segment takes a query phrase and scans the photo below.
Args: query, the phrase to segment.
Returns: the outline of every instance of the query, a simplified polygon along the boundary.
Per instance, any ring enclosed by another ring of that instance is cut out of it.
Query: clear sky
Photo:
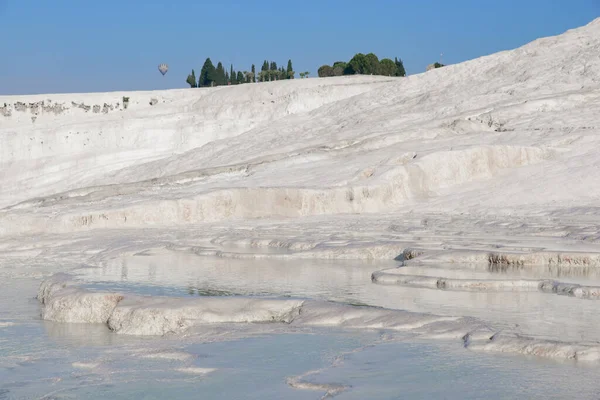
[[[401,57],[409,74],[423,72],[427,64],[437,61],[443,51],[443,63],[456,63],[499,51],[518,47],[539,37],[554,35],[586,24],[600,16],[600,0],[307,0],[301,1],[169,0],[0,0],[0,54],[3,66],[0,76],[0,94],[18,94],[183,88],[188,73],[194,68],[198,74],[205,59],[209,56],[214,64],[221,61],[228,67],[232,62],[236,70],[249,70],[253,62],[259,70],[264,58],[285,65],[291,57],[295,71],[310,71],[313,77],[320,65],[350,58],[357,52],[373,52],[380,58]],[[163,77],[156,67],[163,62],[169,64],[170,71]]]

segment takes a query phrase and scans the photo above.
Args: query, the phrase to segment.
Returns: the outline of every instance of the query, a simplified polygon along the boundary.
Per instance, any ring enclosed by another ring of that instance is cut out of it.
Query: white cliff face
[[[0,105],[4,104],[0,129],[2,140],[0,158],[3,174],[2,206],[9,205],[26,199],[94,185],[98,183],[110,184],[154,178],[161,175],[156,169],[146,165],[147,173],[140,175],[140,169],[127,175],[123,169],[181,153],[233,137],[259,126],[265,126],[276,120],[295,114],[308,112],[321,106],[371,90],[377,86],[370,78],[362,83],[332,85],[313,80],[303,85],[276,84],[273,88],[262,84],[223,88],[153,92],[86,94],[72,94],[0,97]],[[127,109],[122,105],[125,98],[129,99]],[[15,185],[12,191],[9,181]]]
[[[0,104],[6,103],[1,129],[2,205],[26,208],[52,204],[63,232],[82,225],[77,217],[107,215],[85,226],[112,227],[190,223],[238,218],[397,211],[409,207],[488,212],[507,209],[513,212],[591,206],[600,194],[594,172],[600,162],[594,150],[597,145],[597,117],[600,99],[596,94],[600,76],[598,21],[556,37],[541,39],[519,48],[402,79],[366,76],[274,82],[207,89],[104,94],[13,96],[0,98]],[[43,223],[49,216],[38,213],[39,219],[26,221],[33,231],[59,229]],[[3,232],[27,230],[3,221]],[[94,112],[94,106],[112,105],[103,111]],[[129,97],[129,107],[124,110],[122,98]]]

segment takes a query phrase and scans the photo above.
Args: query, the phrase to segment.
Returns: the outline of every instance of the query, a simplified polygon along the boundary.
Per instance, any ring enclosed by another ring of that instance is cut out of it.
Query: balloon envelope
[[[158,67],[159,70],[163,76],[165,75],[168,70],[168,65],[166,64],[160,64]]]

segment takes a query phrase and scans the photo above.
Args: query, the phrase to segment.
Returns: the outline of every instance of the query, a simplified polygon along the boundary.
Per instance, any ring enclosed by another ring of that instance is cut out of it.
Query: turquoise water
[[[246,399],[320,399],[326,391],[294,389],[286,383],[288,378],[316,371],[301,378],[308,383],[345,386],[346,390],[336,397],[340,399],[395,399],[404,398],[453,399],[565,399],[575,394],[580,399],[597,398],[597,369],[577,367],[573,364],[546,362],[524,357],[491,356],[472,353],[453,343],[381,342],[379,334],[319,330],[301,333],[271,334],[210,343],[196,343],[185,340],[179,340],[115,337],[102,326],[64,328],[56,324],[32,321],[28,324],[2,328],[0,354],[0,398],[95,399],[163,399],[167,398]],[[155,351],[170,351],[188,355],[189,359],[147,359],[140,356]],[[216,368],[214,372],[199,376],[177,371],[189,367]],[[73,363],[80,363],[94,367],[82,368]]]
[[[0,399],[190,399],[321,399],[330,387],[345,388],[335,399],[512,399],[516,398],[539,399],[595,399],[600,386],[597,382],[598,368],[529,357],[476,353],[464,348],[460,341],[421,341],[379,330],[355,331],[332,328],[305,328],[273,324],[253,324],[211,325],[187,337],[140,337],[114,334],[101,324],[71,324],[42,321],[36,295],[41,279],[27,279],[0,283]],[[176,264],[167,256],[162,260],[148,256],[125,260],[113,266],[77,271],[85,287],[163,296],[263,296],[276,297],[299,296],[382,306],[395,305],[399,308],[426,307],[443,312],[443,308],[463,304],[481,307],[506,307],[507,294],[464,294],[371,285],[368,277],[374,266],[357,263],[271,263],[187,258]],[[561,317],[571,304],[587,314],[593,302],[583,303],[572,299],[529,293],[513,297],[520,300],[543,299],[525,314],[526,301],[509,303],[509,307],[520,307],[523,317],[536,318],[538,308],[544,314],[548,331],[556,330],[556,324],[551,318]],[[209,368],[215,370],[202,375],[193,368]],[[294,388],[289,382],[299,383],[311,389]]]

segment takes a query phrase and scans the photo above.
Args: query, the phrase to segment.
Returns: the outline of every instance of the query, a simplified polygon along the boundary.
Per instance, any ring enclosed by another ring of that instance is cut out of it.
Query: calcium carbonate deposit
[[[577,387],[582,396],[593,396],[600,359],[600,66],[600,18],[583,27],[506,51],[407,77],[347,76],[168,91],[12,96],[0,98],[0,398],[142,396],[145,389],[163,397],[196,395],[199,386],[208,395],[231,399],[258,389],[254,382],[262,382],[265,391],[246,398],[388,398],[389,391],[429,390],[429,397],[445,392],[448,398],[567,396]],[[459,370],[471,371],[472,383],[462,381],[459,393],[444,382],[459,378]],[[416,378],[400,379],[412,364]]]

